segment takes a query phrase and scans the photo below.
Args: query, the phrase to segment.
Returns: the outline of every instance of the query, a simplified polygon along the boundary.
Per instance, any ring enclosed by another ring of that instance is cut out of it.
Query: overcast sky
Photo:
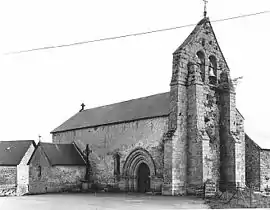
[[[0,114],[1,140],[38,139],[39,133],[44,141],[51,141],[50,131],[79,111],[82,101],[89,108],[132,99],[169,91],[169,86],[172,70],[172,53],[180,45],[193,29],[193,27],[109,41],[99,42],[70,47],[8,55],[4,53],[48,46],[65,44],[108,37],[197,23],[203,16],[203,0],[98,0],[74,0],[59,0],[34,1],[27,0],[0,1],[0,89],[1,93]],[[245,129],[247,134],[261,146],[265,148],[270,148],[270,129],[269,125],[270,113],[269,89],[270,77],[269,61],[270,57],[270,13],[250,17],[215,23],[212,23],[216,36],[230,68],[232,77],[245,76],[237,88],[237,107],[245,118]],[[208,16],[213,20],[246,14],[270,10],[270,0],[209,0],[208,7]]]

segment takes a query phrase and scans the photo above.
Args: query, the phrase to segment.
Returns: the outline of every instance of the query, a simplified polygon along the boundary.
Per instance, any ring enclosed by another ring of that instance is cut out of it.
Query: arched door
[[[138,180],[137,182],[138,186],[138,192],[143,193],[144,193],[150,190],[150,172],[149,168],[146,163],[141,163],[139,166],[137,174]]]

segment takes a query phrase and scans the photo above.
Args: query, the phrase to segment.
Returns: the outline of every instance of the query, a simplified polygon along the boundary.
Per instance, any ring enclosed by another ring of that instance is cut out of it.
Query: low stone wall
[[[16,195],[17,176],[17,170],[16,166],[0,166],[0,196],[15,195]]]
[[[260,157],[260,190],[263,191],[270,191],[270,150],[261,150]]]
[[[28,193],[29,187],[29,166],[27,165],[18,165],[17,168],[17,191],[16,189],[17,195],[23,195]]]
[[[41,174],[40,174],[39,168],[35,166],[31,166],[30,168],[30,172],[29,193],[32,194],[37,194],[51,192],[75,191],[80,191],[81,189],[81,181],[84,177],[85,173],[85,166],[57,166],[49,167],[51,166],[41,168]]]
[[[17,189],[16,185],[12,184],[10,185],[1,185],[0,188],[0,196],[9,196],[13,195],[12,196],[16,195],[16,189]]]
[[[259,146],[247,135],[245,137],[245,150],[246,150],[245,154],[245,158],[246,178],[246,185],[249,187],[256,188],[254,189],[260,190],[260,150],[261,150]]]

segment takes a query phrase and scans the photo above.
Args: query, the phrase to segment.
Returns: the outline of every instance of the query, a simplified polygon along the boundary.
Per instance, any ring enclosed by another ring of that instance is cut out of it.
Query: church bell
[[[214,73],[213,68],[210,68],[209,75],[209,76],[213,77],[216,77]]]

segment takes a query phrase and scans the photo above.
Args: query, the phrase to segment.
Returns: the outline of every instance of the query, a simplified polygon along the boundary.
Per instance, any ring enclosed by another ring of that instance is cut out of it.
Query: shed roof
[[[49,161],[52,166],[57,165],[84,165],[86,164],[85,161],[80,153],[74,144],[57,144],[40,142],[37,147],[41,147]]]
[[[31,145],[32,143],[35,147],[36,145],[34,140],[16,140],[14,141],[0,141],[0,165],[3,166],[15,166],[19,165],[22,159],[27,151]]]
[[[169,114],[169,106],[170,98],[169,100],[170,92],[165,92],[167,93],[163,93],[141,98],[113,104],[99,107],[95,108],[89,109],[79,112],[65,122],[61,125],[52,131],[52,133],[82,128],[91,127],[102,125],[122,122],[135,120],[155,117],[167,115]]]

